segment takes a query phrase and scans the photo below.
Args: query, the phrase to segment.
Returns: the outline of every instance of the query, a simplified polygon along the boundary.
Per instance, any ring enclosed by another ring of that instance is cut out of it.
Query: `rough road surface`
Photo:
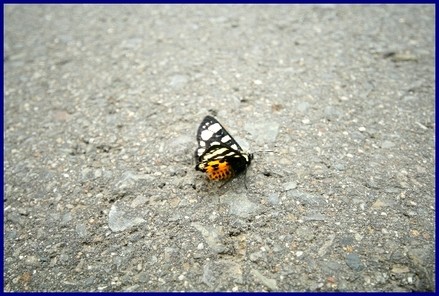
[[[5,109],[4,290],[9,291],[429,291],[435,290],[434,195],[434,6],[340,6],[336,5],[244,6],[156,6],[39,6],[5,6]],[[245,149],[256,155],[247,173],[222,187],[194,170],[195,133],[204,115],[213,114]]]

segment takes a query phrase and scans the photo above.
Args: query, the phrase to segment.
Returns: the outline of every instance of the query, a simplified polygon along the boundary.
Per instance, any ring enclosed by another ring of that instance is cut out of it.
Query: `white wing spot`
[[[221,126],[219,123],[214,123],[214,124],[208,127],[208,130],[213,131],[211,132],[216,133],[223,128]]]
[[[203,130],[200,135],[201,139],[205,141],[209,140],[212,137],[213,133],[213,132],[207,129],[205,130]]]
[[[225,143],[231,140],[231,137],[228,135],[224,136],[221,140],[221,142]]]
[[[238,150],[238,148],[236,144],[234,144],[229,147],[233,148],[231,149]]]
[[[203,141],[200,141],[199,144],[200,147],[205,147],[206,145],[207,144]]]

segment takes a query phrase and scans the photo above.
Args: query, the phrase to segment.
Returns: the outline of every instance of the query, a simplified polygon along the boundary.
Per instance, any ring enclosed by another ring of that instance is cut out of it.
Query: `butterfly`
[[[210,180],[220,181],[223,180],[228,180],[243,172],[246,172],[253,158],[253,154],[243,152],[242,148],[239,145],[219,122],[213,116],[206,116],[201,123],[197,132],[197,138],[198,146],[195,152],[196,165],[195,170],[205,172]]]

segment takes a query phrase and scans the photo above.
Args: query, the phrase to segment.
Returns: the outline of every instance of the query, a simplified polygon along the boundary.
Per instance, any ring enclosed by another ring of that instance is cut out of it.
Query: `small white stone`
[[[363,236],[357,233],[355,234],[355,238],[357,241],[361,241],[363,237]]]

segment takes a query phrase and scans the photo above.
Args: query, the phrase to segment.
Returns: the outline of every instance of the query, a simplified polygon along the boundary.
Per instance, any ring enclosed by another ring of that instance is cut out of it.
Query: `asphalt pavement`
[[[435,291],[435,172],[434,168],[435,30],[435,5],[4,5],[4,291]],[[247,173],[225,183],[208,181],[204,173],[195,170],[196,130],[205,115],[212,115],[226,128],[243,149],[255,154]]]

